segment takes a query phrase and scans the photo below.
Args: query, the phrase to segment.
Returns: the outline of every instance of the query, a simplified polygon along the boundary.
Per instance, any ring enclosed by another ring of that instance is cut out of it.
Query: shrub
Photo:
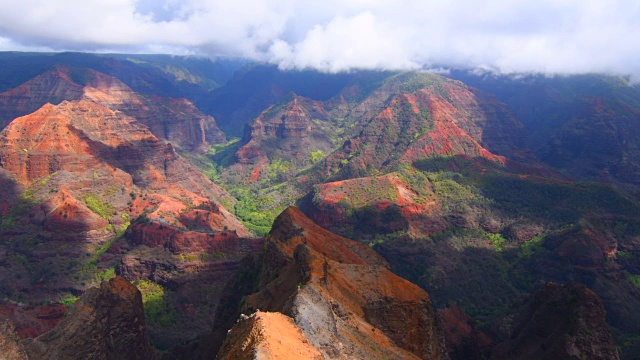
[[[110,218],[114,211],[113,207],[109,204],[103,202],[95,196],[91,194],[87,194],[82,198],[89,209],[101,217],[108,220]]]
[[[149,280],[140,279],[134,282],[142,294],[145,316],[151,326],[156,326],[165,328],[171,325],[174,321],[176,314],[175,310],[170,308],[165,298],[166,297],[165,290],[161,285]]]
[[[626,276],[627,278],[635,287],[640,289],[640,275],[636,275],[626,272]]]
[[[317,151],[312,151],[309,156],[310,156],[310,160],[312,163],[316,163],[324,158],[327,155],[321,150],[315,150]]]
[[[62,298],[59,302],[60,304],[66,306],[70,306],[74,304],[79,298],[71,294],[67,294],[66,296]]]

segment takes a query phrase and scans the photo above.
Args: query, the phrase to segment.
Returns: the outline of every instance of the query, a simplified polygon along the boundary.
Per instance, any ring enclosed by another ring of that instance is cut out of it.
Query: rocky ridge
[[[2,262],[11,264],[0,272],[3,293],[10,298],[20,296],[31,302],[58,300],[80,294],[103,276],[112,276],[117,270],[132,280],[147,279],[170,289],[171,293],[184,292],[183,304],[166,302],[166,306],[178,307],[173,313],[186,317],[182,324],[190,328],[179,333],[172,343],[193,338],[209,325],[217,300],[203,301],[203,290],[215,294],[236,271],[239,260],[258,246],[242,223],[225,209],[219,202],[233,205],[234,199],[176,152],[174,147],[155,136],[146,126],[124,112],[109,107],[133,106],[145,113],[145,100],[116,80],[93,72],[87,72],[96,87],[86,86],[82,99],[46,105],[31,114],[15,119],[0,134],[0,164],[8,191],[1,198],[3,222],[0,231],[9,242],[2,242]],[[158,338],[169,332],[152,323],[152,335]],[[164,233],[168,242],[147,240]],[[217,280],[203,282],[202,278],[210,275]],[[208,316],[198,316],[199,312],[211,312]]]
[[[152,95],[143,96],[135,92],[128,86],[114,77],[89,69],[68,68],[56,66],[51,70],[44,73],[15,88],[0,94],[0,111],[2,115],[0,127],[4,128],[15,118],[32,113],[48,103],[57,105],[65,101],[73,101],[87,99],[113,110],[121,111],[148,126],[152,133],[160,139],[173,142],[177,146],[206,152],[208,145],[226,141],[225,135],[217,126],[213,118],[202,113],[189,101],[185,99],[164,98]]]
[[[546,283],[534,295],[524,311],[520,315],[516,322],[511,339],[504,345],[508,349],[504,357],[498,353],[494,359],[619,359],[618,351],[605,319],[605,312],[601,301],[597,295],[586,287],[576,284],[566,284]]]
[[[135,286],[119,276],[107,282],[102,283],[100,287],[90,289],[72,306],[67,317],[50,330],[34,339],[26,339],[18,342],[8,334],[0,334],[3,342],[14,344],[10,359],[87,359],[152,359],[157,357],[157,353],[150,347],[146,331],[141,294]]]
[[[288,359],[320,360],[324,358],[320,352],[311,345],[306,337],[295,324],[292,319],[280,313],[257,312],[240,320],[230,331],[216,359],[224,360],[241,359],[264,359],[283,360]]]
[[[267,242],[259,288],[258,292],[247,297],[247,308],[281,312],[290,315],[309,340],[324,356],[337,359],[355,357],[376,359],[393,357],[434,359],[447,357],[442,332],[431,306],[428,295],[416,286],[390,272],[385,261],[366,246],[337,236],[318,226],[295,208],[289,207],[277,218]]]

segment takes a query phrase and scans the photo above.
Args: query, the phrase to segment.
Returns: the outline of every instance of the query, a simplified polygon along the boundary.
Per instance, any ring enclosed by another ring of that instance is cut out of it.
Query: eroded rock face
[[[244,316],[230,331],[216,359],[223,360],[248,359],[263,359],[320,360],[324,359],[320,352],[310,344],[308,339],[301,331],[292,319],[283,314],[275,312],[263,312],[259,311],[249,316]]]
[[[582,285],[547,283],[534,295],[529,305],[520,316],[512,334],[512,338],[508,343],[508,350],[506,354],[496,356],[497,359],[596,359],[618,359],[619,355],[613,338],[605,320],[605,312],[600,298],[592,291]]]
[[[28,360],[25,352],[22,346],[20,345],[18,336],[16,335],[15,328],[8,322],[0,323],[0,354],[2,354],[4,360]]]
[[[217,201],[233,204],[233,198],[179,155],[173,146],[154,135],[145,125],[125,112],[137,109],[152,118],[144,99],[114,79],[90,72],[90,80],[83,99],[46,105],[31,114],[16,119],[0,133],[0,165],[4,181],[12,187],[11,196],[0,197],[0,213],[12,215],[9,229],[0,229],[1,236],[9,236],[16,242],[29,242],[29,250],[18,256],[4,249],[0,250],[0,262],[14,258],[23,261],[0,273],[4,291],[25,294],[29,301],[57,300],[67,292],[78,294],[88,289],[99,278],[89,272],[117,271],[131,280],[150,280],[158,283],[172,294],[171,306],[184,327],[175,328],[151,326],[150,334],[170,346],[194,338],[209,329],[220,291],[235,273],[241,258],[247,253],[261,248],[241,222]],[[26,204],[22,212],[15,211],[21,200]],[[121,105],[124,110],[113,110]]]
[[[246,126],[244,135],[239,148],[235,153],[235,164],[229,169],[233,174],[237,173],[254,182],[269,176],[268,164],[277,161],[286,163],[287,171],[280,176],[292,176],[296,171],[312,164],[334,148],[333,141],[335,126],[329,119],[323,103],[293,95],[291,100],[283,104],[270,106],[259,115],[252,124]],[[314,152],[318,158],[311,157]]]
[[[395,173],[389,175],[344,180],[314,186],[312,194],[312,200],[305,209],[316,223],[336,233],[346,233],[356,227],[361,236],[372,236],[397,232],[405,232],[409,235],[417,237],[442,232],[447,226],[447,222],[441,211],[441,206],[435,194],[426,189],[427,195],[417,194],[408,183]]]
[[[493,342],[487,335],[476,329],[474,321],[453,303],[446,307],[438,310],[437,313],[443,325],[447,349],[452,360],[464,360],[481,359],[486,358],[486,354]]]
[[[218,128],[214,119],[198,110],[189,100],[183,99],[164,98],[157,96],[143,96],[135,92],[128,86],[114,77],[89,69],[74,69],[57,66],[51,70],[44,73],[13,89],[0,93],[0,128],[6,127],[13,119],[33,112],[48,103],[57,105],[65,101],[90,100],[113,110],[121,111],[148,126],[151,132],[160,139],[167,140],[179,146],[195,150],[205,151],[209,144],[225,142],[227,136]]]
[[[141,294],[136,287],[121,277],[117,277],[107,282],[103,282],[100,288],[93,288],[86,292],[71,308],[67,317],[50,331],[34,339],[23,340],[22,344],[29,359],[142,359],[151,359],[155,356],[149,345],[145,327],[144,313]]]
[[[421,158],[440,155],[449,156],[459,155],[486,160],[504,167],[509,160],[504,155],[519,152],[519,158],[527,163],[530,156],[520,151],[521,146],[517,139],[523,138],[522,126],[508,110],[487,96],[478,96],[462,83],[433,74],[406,73],[390,77],[377,89],[350,111],[347,116],[353,121],[357,121],[356,126],[343,146],[328,157],[325,164],[329,173],[339,167],[338,179],[367,176],[376,169],[385,172],[402,163],[408,163]]]
[[[161,139],[167,140],[182,147],[186,147],[195,150],[207,151],[209,144],[221,143],[226,141],[226,136],[218,127],[213,117],[204,114],[197,109],[193,103],[186,99],[163,98],[158,96],[151,96],[145,97],[138,94],[118,79],[95,71],[89,71],[86,75],[88,82],[83,91],[83,96],[111,109],[121,111],[146,125],[152,133]]]
[[[247,306],[252,309],[265,309],[289,314],[314,346],[326,357],[339,359],[356,357],[372,359],[393,358],[405,358],[442,359],[448,358],[441,329],[431,307],[431,303],[427,294],[415,285],[391,273],[386,262],[367,246],[335,235],[315,224],[297,209],[290,207],[276,219],[267,244],[259,291],[247,298]]]
[[[72,80],[67,69],[60,67],[56,68],[37,76],[31,80],[13,89],[0,93],[0,130],[7,126],[13,119],[30,113],[38,109],[47,103],[58,104],[66,100],[79,100],[82,96],[83,90],[83,86],[76,83]]]
[[[34,338],[50,330],[64,318],[67,308],[65,305],[43,305],[21,306],[13,304],[0,304],[0,323],[5,322],[11,323],[18,338],[22,339],[27,338]]]
[[[163,143],[135,119],[88,100],[70,102],[65,101],[59,105],[46,105],[32,114],[16,119],[0,134],[0,166],[9,171],[22,184],[31,185],[33,181],[60,171],[72,172],[77,176],[69,182],[85,180],[95,186],[101,171],[105,171],[113,178],[112,185],[136,186],[158,190],[163,189],[171,195],[184,198],[195,197],[194,193],[216,199],[229,198],[225,191],[213,184],[177,154],[171,145]],[[73,190],[72,184],[64,184],[69,190]],[[87,183],[76,186],[86,188]]]

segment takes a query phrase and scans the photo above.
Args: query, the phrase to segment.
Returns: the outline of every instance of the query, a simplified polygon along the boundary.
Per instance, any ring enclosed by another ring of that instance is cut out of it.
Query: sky
[[[328,72],[336,72],[354,69],[427,69],[433,67],[452,67],[475,68],[502,73],[538,72],[545,73],[568,73],[601,72],[631,76],[640,81],[640,1],[632,0],[283,0],[0,0],[0,51],[66,51],[175,54],[179,55],[238,56],[276,64],[284,69],[315,69]]]

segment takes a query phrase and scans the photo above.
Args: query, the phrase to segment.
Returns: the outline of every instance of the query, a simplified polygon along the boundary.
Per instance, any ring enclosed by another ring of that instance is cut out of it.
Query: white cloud
[[[640,3],[635,0],[462,0],[330,0],[322,1],[282,0],[64,0],[0,0],[0,50],[53,49],[61,50],[167,52],[182,54],[235,55],[276,63],[284,68],[315,68],[325,71],[339,71],[354,68],[381,68],[404,69],[445,65],[489,68],[504,72],[542,71],[555,73],[596,72],[613,72],[640,76]]]

